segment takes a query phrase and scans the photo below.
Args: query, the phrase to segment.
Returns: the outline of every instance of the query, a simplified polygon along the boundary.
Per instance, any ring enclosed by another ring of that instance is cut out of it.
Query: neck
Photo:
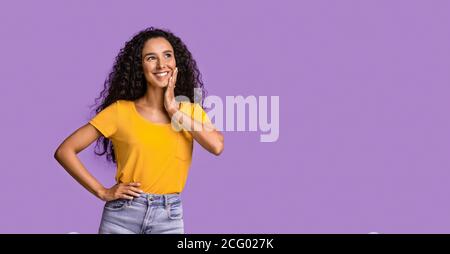
[[[160,110],[164,110],[164,89],[159,87],[148,85],[147,90],[144,96],[138,99],[137,102],[150,108]]]

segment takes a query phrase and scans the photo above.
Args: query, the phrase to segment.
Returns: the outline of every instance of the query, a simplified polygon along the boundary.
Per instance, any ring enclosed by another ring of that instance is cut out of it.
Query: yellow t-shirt
[[[107,138],[112,141],[117,164],[116,181],[120,183],[140,182],[142,190],[147,193],[160,194],[181,193],[185,185],[192,158],[193,138],[190,132],[185,130],[177,131],[172,127],[171,123],[166,124],[152,123],[141,115],[137,110],[133,101],[119,100],[104,109],[88,122],[95,127]],[[198,103],[182,102],[180,110],[199,122],[210,123],[210,119]]]

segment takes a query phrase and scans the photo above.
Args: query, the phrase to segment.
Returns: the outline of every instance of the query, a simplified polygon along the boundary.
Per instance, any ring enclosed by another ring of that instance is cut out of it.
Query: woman
[[[197,141],[206,150],[216,155],[222,154],[224,144],[223,136],[211,123],[200,104],[194,102],[194,88],[203,89],[199,71],[195,61],[184,43],[171,32],[159,29],[149,28],[138,33],[127,43],[116,58],[113,69],[105,83],[104,88],[96,102],[101,101],[96,110],[96,116],[65,139],[55,152],[55,158],[69,174],[85,188],[100,199],[106,201],[98,233],[184,233],[183,213],[180,195],[185,185],[192,156],[193,140]],[[110,188],[106,188],[91,175],[76,155],[96,140],[100,151],[95,153],[117,164],[116,184]],[[185,101],[175,100],[175,96],[184,96]]]

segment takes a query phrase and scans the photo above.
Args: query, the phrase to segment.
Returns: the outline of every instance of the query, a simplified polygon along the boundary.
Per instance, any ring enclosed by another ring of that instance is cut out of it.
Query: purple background
[[[259,132],[225,132],[225,150],[220,157],[213,156],[196,146],[189,178],[184,192],[185,224],[187,233],[363,233],[450,233],[450,159],[449,110],[450,76],[450,1],[386,1],[206,1],[13,1],[0,1],[0,26],[1,142],[0,233],[96,233],[103,204],[74,181],[53,158],[53,152],[62,140],[91,118],[89,107],[97,96],[119,50],[134,33],[148,26],[168,28],[184,40],[198,62],[209,94],[221,96],[280,96],[280,137],[277,143],[259,143]],[[93,146],[79,154],[85,166],[105,185],[113,185],[114,168],[93,154]]]

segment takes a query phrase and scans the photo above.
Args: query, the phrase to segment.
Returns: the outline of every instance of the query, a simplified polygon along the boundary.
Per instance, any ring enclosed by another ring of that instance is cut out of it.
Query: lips
[[[163,71],[165,72],[158,72],[153,74],[156,75],[158,77],[164,77],[168,75],[170,73],[167,71]]]

